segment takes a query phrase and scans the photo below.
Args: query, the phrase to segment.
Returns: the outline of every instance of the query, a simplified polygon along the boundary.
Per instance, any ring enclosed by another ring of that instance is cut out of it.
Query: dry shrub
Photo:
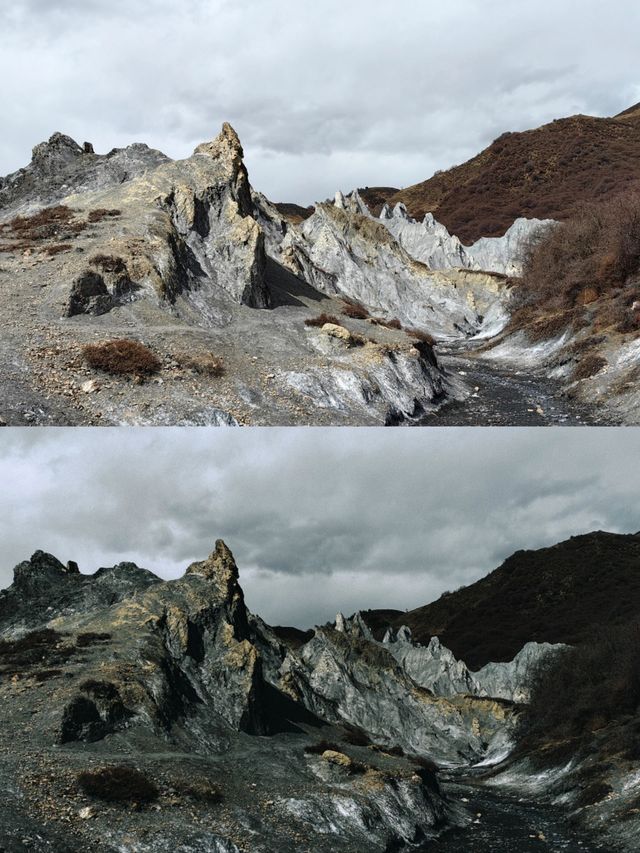
[[[102,254],[96,254],[90,258],[89,263],[91,265],[102,270],[103,272],[119,274],[127,272],[127,268],[123,259],[117,256]]]
[[[585,204],[578,208],[573,218],[545,231],[530,243],[525,253],[522,295],[527,303],[559,308],[568,308],[584,301],[586,293],[590,302],[603,295],[610,295],[612,291],[625,285],[630,278],[640,273],[640,192],[635,190],[601,203]]]
[[[83,349],[83,356],[91,367],[113,375],[134,376],[142,376],[157,373],[161,366],[160,359],[148,348],[139,342],[125,339],[86,345]]]
[[[590,378],[598,373],[607,365],[607,361],[603,357],[593,354],[589,354],[582,358],[575,368],[573,374],[573,378],[577,380]]]
[[[545,746],[549,744],[568,744],[570,754],[575,754],[579,747],[592,741],[595,731],[607,728],[606,733],[598,732],[604,740],[600,747],[602,752],[612,754],[620,748],[615,730],[621,726],[639,726],[640,700],[640,623],[633,622],[622,627],[598,631],[584,643],[544,658],[538,666],[532,679],[531,699],[527,715],[521,720],[521,733],[526,739],[528,747]]]
[[[371,322],[375,325],[387,328],[397,330],[401,330],[402,326],[399,320],[394,318],[395,319],[388,320],[381,318],[372,318]]]
[[[72,250],[73,246],[70,244],[55,244],[44,248],[43,253],[49,256],[55,256],[61,253],[66,252]]]
[[[61,240],[72,238],[81,232],[86,228],[86,223],[74,220],[74,211],[63,204],[43,209],[43,210],[31,216],[26,217],[18,216],[2,227],[2,232],[8,235],[16,241],[10,249],[19,250],[27,249],[40,242],[54,238]]]
[[[198,354],[179,354],[177,357],[178,363],[184,368],[191,370],[197,374],[217,378],[222,377],[225,373],[225,368],[223,360],[212,353],[200,353]]]
[[[88,221],[91,223],[99,222],[107,218],[113,218],[121,215],[121,211],[118,209],[113,209],[99,208],[90,212],[88,216]]]
[[[79,774],[77,780],[79,786],[87,795],[109,802],[140,804],[152,802],[158,798],[159,792],[157,787],[146,775],[135,769],[124,766],[108,766],[96,771],[86,771]]]
[[[192,799],[199,803],[212,804],[220,803],[223,799],[222,789],[216,784],[205,778],[197,779],[197,778],[181,782],[174,786],[179,793]]]
[[[427,344],[432,347],[436,345],[436,339],[430,334],[424,331],[415,329],[407,329],[406,334],[410,337],[422,343]]]
[[[350,301],[344,301],[344,306],[342,310],[343,315],[353,319],[367,319],[369,316],[369,312],[364,306],[359,303]]]
[[[337,325],[341,325],[340,320],[334,316],[323,313],[316,317],[305,319],[305,326],[312,327],[321,327],[328,323]]]

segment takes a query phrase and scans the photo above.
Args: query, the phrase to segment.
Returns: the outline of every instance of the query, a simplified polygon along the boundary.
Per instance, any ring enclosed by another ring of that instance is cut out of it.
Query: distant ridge
[[[517,217],[565,219],[569,217],[579,203],[603,199],[628,188],[640,179],[640,104],[636,104],[610,119],[579,115],[561,119],[528,131],[503,134],[472,159],[419,183],[394,193],[383,187],[365,189],[360,193],[375,213],[385,201],[392,205],[402,201],[414,218],[421,219],[430,211],[467,245],[484,236],[501,236]]]
[[[387,626],[409,625],[416,641],[425,643],[434,635],[472,668],[479,668],[490,661],[509,661],[527,641],[578,643],[599,630],[607,630],[640,617],[640,535],[610,533],[599,531],[575,537],[548,548],[517,551],[498,568],[474,584],[444,595],[435,602],[407,613],[380,610],[364,612],[364,617],[377,636],[381,636]]]

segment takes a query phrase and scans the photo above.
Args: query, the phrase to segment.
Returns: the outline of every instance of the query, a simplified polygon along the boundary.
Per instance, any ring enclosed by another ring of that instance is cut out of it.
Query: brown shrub
[[[402,326],[399,320],[395,319],[388,320],[381,318],[373,318],[371,322],[375,325],[391,329],[397,330],[401,330]]]
[[[605,202],[581,205],[571,219],[546,231],[531,242],[525,253],[523,292],[525,302],[564,309],[585,301],[585,294],[589,302],[622,286],[633,276],[640,272],[640,192],[634,190],[617,196]]]
[[[102,343],[86,345],[83,349],[83,355],[88,364],[93,368],[115,375],[142,376],[157,373],[161,366],[160,359],[149,349],[139,342],[125,339],[121,339]]]
[[[108,642],[111,638],[111,634],[107,633],[86,632],[78,634],[76,641],[76,645],[81,648],[86,647],[100,643]]]
[[[104,272],[114,273],[118,274],[127,272],[127,268],[123,259],[117,256],[101,254],[96,254],[89,259],[89,264],[100,269]]]
[[[26,249],[31,245],[54,237],[60,240],[68,239],[78,234],[86,228],[86,223],[81,221],[74,221],[74,211],[64,205],[59,205],[44,209],[36,214],[27,217],[17,216],[3,227],[3,232],[7,232],[19,242],[12,248],[19,249]]]
[[[223,799],[223,794],[220,786],[205,778],[199,779],[196,778],[181,782],[173,785],[179,793],[188,797],[199,803],[212,804],[220,803]]]
[[[312,327],[321,327],[328,323],[338,325],[342,325],[339,319],[332,315],[327,315],[325,312],[316,317],[305,319],[305,326]]]
[[[200,375],[204,375],[217,378],[222,377],[225,373],[225,368],[223,360],[212,353],[201,353],[199,354],[178,354],[177,360],[181,367],[191,370]]]
[[[367,319],[369,316],[369,311],[363,306],[357,302],[345,301],[342,311],[344,315],[353,319]]]
[[[117,209],[98,208],[90,212],[88,216],[88,221],[91,223],[99,222],[107,218],[113,218],[121,215],[121,211]]]
[[[96,771],[86,771],[79,774],[77,780],[79,787],[88,795],[108,802],[131,803],[141,804],[151,802],[157,799],[159,794],[157,786],[146,776],[138,770],[124,766],[108,766]]]
[[[70,244],[64,244],[56,244],[44,248],[43,253],[49,256],[55,256],[61,253],[69,251],[74,247]]]
[[[601,371],[607,365],[607,361],[603,357],[593,354],[589,354],[582,358],[575,368],[573,374],[573,378],[577,380],[590,378]]]
[[[406,334],[410,337],[420,342],[425,343],[432,347],[436,345],[436,339],[430,334],[424,331],[415,329],[407,329]]]

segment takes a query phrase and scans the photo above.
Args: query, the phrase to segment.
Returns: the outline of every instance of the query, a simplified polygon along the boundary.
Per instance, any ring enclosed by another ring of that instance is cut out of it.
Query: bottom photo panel
[[[640,428],[248,429],[4,429],[0,431],[2,542],[0,575],[0,849],[4,853],[391,853],[395,851],[637,851],[640,841]]]

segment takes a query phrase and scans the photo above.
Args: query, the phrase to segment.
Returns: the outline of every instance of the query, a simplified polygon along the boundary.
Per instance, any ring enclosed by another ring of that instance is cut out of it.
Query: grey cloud
[[[118,430],[3,430],[0,434],[0,476],[12,486],[0,496],[0,516],[4,522],[0,568],[2,584],[10,582],[12,566],[40,547],[64,559],[77,559],[85,571],[129,558],[168,577],[180,575],[188,563],[209,553],[216,537],[225,538],[236,554],[250,607],[271,621],[304,624],[327,619],[335,610],[377,606],[412,607],[488,573],[514,550],[551,544],[573,534],[599,528],[628,533],[639,529],[637,467],[632,461],[640,457],[640,430],[627,430],[446,429],[440,430]]]
[[[337,187],[379,183],[407,185],[471,156],[502,131],[527,128],[575,110],[609,115],[640,99],[640,78],[634,72],[640,8],[630,0],[609,3],[606,17],[595,0],[575,4],[546,1],[514,5],[506,0],[466,0],[440,5],[401,0],[393,4],[323,0],[310,4],[282,4],[272,0],[245,3],[197,0],[178,4],[157,0],[129,4],[119,1],[15,0],[0,11],[0,74],[14,82],[0,94],[4,125],[0,174],[25,164],[31,147],[56,129],[94,142],[99,150],[142,140],[175,156],[186,156],[197,142],[214,135],[223,120],[234,122],[243,140],[254,184],[273,198],[307,202],[328,196]]]

